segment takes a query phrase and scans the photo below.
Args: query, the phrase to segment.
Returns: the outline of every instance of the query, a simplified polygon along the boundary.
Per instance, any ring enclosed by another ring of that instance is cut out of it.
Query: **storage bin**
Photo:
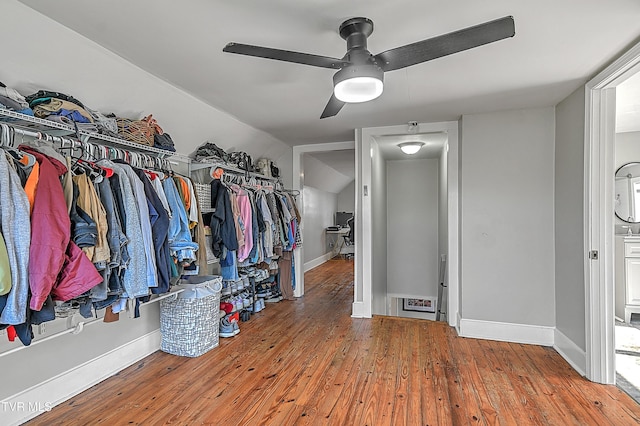
[[[220,294],[222,287],[222,277],[210,275],[208,276],[190,276],[180,281],[180,287],[185,289],[174,298],[167,298],[160,300],[160,310],[161,350],[174,355],[189,357],[197,357],[218,346],[219,342],[219,312]]]
[[[203,214],[212,212],[215,210],[212,206],[211,193],[211,186],[206,184],[195,183],[193,184],[198,200],[200,209]]]

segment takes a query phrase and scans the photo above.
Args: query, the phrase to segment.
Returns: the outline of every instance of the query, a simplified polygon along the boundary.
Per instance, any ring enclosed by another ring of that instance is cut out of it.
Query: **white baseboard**
[[[317,267],[326,262],[332,258],[333,254],[332,252],[329,252],[317,258],[312,260],[305,263],[304,264],[304,272],[306,272]]]
[[[547,326],[539,326],[523,324],[496,322],[479,320],[463,319],[459,321],[460,327],[459,336],[466,337],[502,341],[527,344],[532,344],[546,346],[553,346],[554,342],[554,333],[555,327]]]
[[[364,303],[362,302],[353,302],[352,307],[352,315],[350,315],[354,318],[365,318],[364,313]]]
[[[583,376],[586,374],[586,352],[578,346],[564,334],[556,328],[554,334],[554,348],[577,372]]]
[[[143,358],[160,349],[160,330],[158,329],[73,368],[37,385],[23,391],[0,402],[0,417],[3,425],[19,425],[54,407],[113,375]]]

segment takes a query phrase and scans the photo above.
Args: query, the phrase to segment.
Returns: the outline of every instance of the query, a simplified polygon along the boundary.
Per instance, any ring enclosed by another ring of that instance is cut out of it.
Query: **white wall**
[[[338,195],[337,211],[351,212],[355,212],[355,180],[354,180],[346,186]]]
[[[335,212],[337,207],[337,194],[324,191],[305,185],[303,192],[304,214],[304,222],[305,222],[303,239],[304,249],[304,263],[307,264],[325,255],[331,251],[327,246],[328,243],[325,231],[327,227],[333,225]]]
[[[180,153],[189,153],[206,140],[212,140],[224,149],[245,150],[255,158],[262,157],[277,159],[280,169],[291,175],[291,148],[267,134],[242,123],[235,118],[205,103],[135,66],[98,45],[14,0],[3,0],[1,8],[3,22],[0,26],[0,38],[8,42],[2,44],[2,65],[0,69],[0,81],[28,95],[39,89],[48,89],[62,92],[75,96],[91,108],[132,118],[152,113],[162,127],[171,134]],[[91,360],[104,353],[140,338],[160,328],[157,307],[147,307],[141,319],[102,325],[93,325],[77,336],[67,336],[25,349],[5,357],[0,356],[3,364],[10,367],[0,385],[0,397],[17,394],[34,384],[43,383],[64,370],[70,370]],[[54,400],[61,396],[54,393],[49,396]],[[291,177],[285,177],[285,183],[290,182]],[[27,22],[30,30],[24,29]]]
[[[389,295],[436,297],[438,288],[438,242],[439,226],[438,222],[439,208],[439,159],[434,159],[387,161],[387,248],[388,252],[387,263],[387,291]]]
[[[371,238],[372,250],[372,314],[387,314],[387,258],[388,254],[387,217],[387,177],[385,160],[382,155],[379,147],[377,143],[372,141],[371,180],[370,196],[371,198],[371,210],[372,232]]]
[[[463,319],[551,327],[555,325],[554,268],[554,107],[462,116],[461,171],[462,204],[461,208],[462,294],[461,315]]]
[[[583,238],[584,232],[583,208],[584,198],[584,145],[585,101],[584,88],[580,88],[556,106],[555,184],[555,280],[556,328],[578,347],[584,351],[586,347],[585,326],[585,299]]]

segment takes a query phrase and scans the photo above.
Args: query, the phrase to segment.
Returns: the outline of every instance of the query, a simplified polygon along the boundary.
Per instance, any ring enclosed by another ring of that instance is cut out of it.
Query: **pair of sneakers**
[[[259,312],[265,308],[264,298],[258,298],[254,303],[253,312],[255,313]]]
[[[219,324],[219,336],[224,338],[233,337],[238,334],[239,334],[240,330],[238,323],[239,321],[239,314],[237,311],[232,314],[228,314],[221,318]]]
[[[273,292],[271,296],[264,299],[265,302],[270,303],[276,303],[284,299],[280,292]]]

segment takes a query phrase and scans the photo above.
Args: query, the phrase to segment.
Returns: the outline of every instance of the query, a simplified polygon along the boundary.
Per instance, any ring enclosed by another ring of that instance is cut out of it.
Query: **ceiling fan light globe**
[[[421,148],[424,144],[423,142],[405,142],[407,143],[402,143],[398,145],[402,151],[406,154],[411,155],[416,154]]]
[[[337,99],[346,103],[358,103],[370,101],[380,96],[383,91],[383,79],[384,72],[380,68],[373,64],[357,65],[352,64],[342,69],[335,74],[333,78],[334,86],[334,94]]]
[[[383,91],[383,82],[377,78],[371,77],[355,77],[343,80],[336,84],[334,88],[334,92],[337,99],[347,103],[358,103],[370,101],[380,96]]]

